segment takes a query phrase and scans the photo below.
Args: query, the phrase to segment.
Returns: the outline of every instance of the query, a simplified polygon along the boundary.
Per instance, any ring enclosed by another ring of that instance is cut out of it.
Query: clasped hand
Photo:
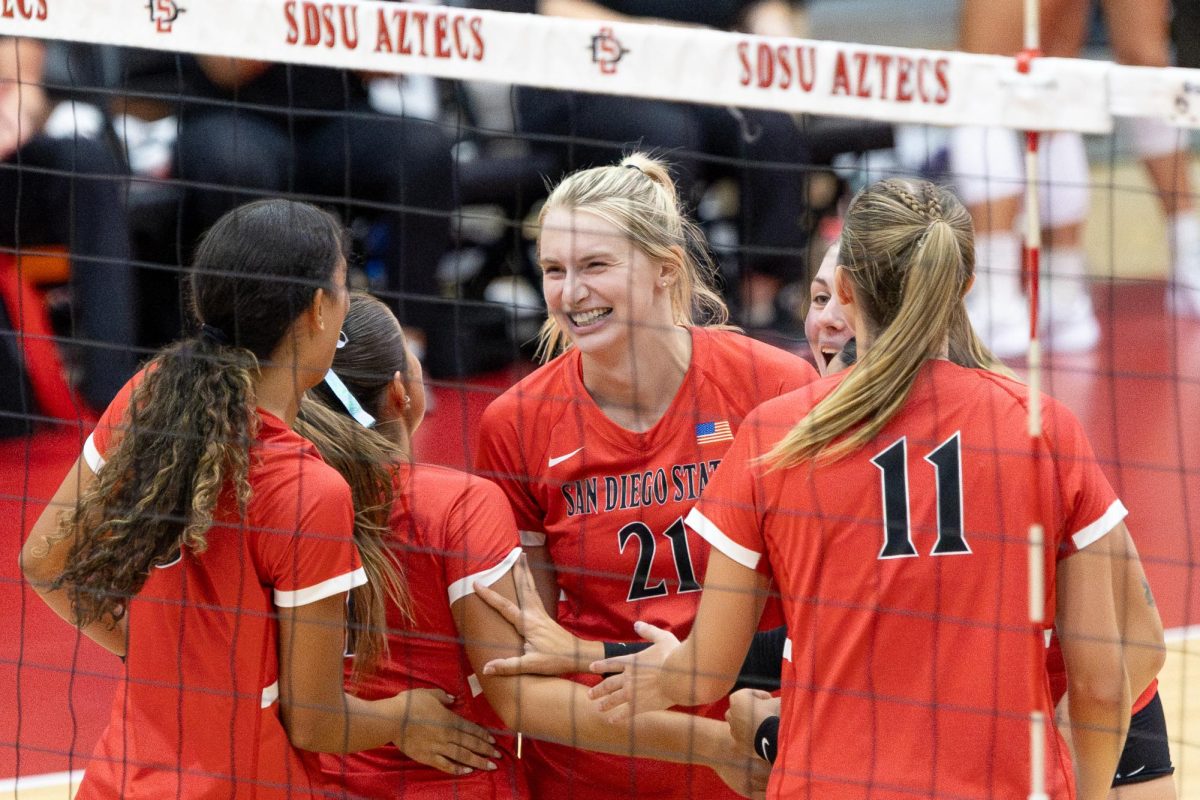
[[[670,677],[664,670],[665,661],[681,644],[671,632],[644,622],[637,622],[634,626],[635,633],[653,643],[651,647],[638,653],[596,661],[590,665],[590,672],[609,675],[603,681],[590,689],[588,693],[590,699],[594,700],[607,721],[614,724],[626,721],[634,715],[669,708],[675,704],[668,696],[666,679]]]

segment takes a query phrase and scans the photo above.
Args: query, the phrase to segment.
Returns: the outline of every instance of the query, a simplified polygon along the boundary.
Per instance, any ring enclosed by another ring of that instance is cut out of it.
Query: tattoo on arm
[[[1142,582],[1145,597],[1147,604],[1151,607],[1155,607],[1155,601],[1149,584],[1147,579],[1143,577]]]

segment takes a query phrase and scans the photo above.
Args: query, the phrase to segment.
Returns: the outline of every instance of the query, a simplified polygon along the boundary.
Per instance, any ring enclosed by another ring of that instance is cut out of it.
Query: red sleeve
[[[263,497],[271,506],[271,518],[259,523],[266,532],[260,537],[261,557],[273,590],[276,607],[294,607],[308,604],[349,590],[368,582],[353,540],[354,511],[349,487],[333,469],[321,464],[319,469],[301,469],[301,480],[289,485],[290,492],[277,492],[278,497]],[[290,495],[294,502],[282,500]]]
[[[1062,526],[1059,532],[1059,557],[1066,557],[1098,540],[1126,518],[1127,512],[1103,472],[1079,422],[1071,412],[1055,400],[1046,399],[1045,433],[1051,453],[1060,498]]]
[[[757,409],[745,419],[715,475],[705,487],[702,497],[686,518],[686,523],[715,549],[747,568],[770,574],[769,566],[766,561],[763,529],[764,509],[761,496],[762,466],[754,462],[762,450],[762,414]]]
[[[784,369],[779,370],[780,379],[776,391],[776,396],[787,393],[807,385],[819,378],[819,374],[813,366],[806,360],[797,356],[792,356]]]
[[[522,417],[505,394],[488,406],[481,420],[479,445],[476,458],[476,473],[498,485],[510,504],[518,530],[543,534],[545,512],[532,491],[538,474],[529,467],[522,444],[527,436],[518,431],[515,421]],[[526,542],[530,544],[543,544],[544,542]]]
[[[134,387],[141,381],[143,373],[139,372],[124,385],[111,402],[99,420],[96,427],[86,441],[84,446],[83,457],[94,473],[98,473],[106,462],[108,454],[124,432],[128,425],[127,413]]]
[[[752,396],[759,398],[755,405],[764,400],[782,395],[808,385],[820,377],[815,368],[804,358],[772,345],[739,336],[732,341],[742,344],[742,349],[735,351],[739,363],[744,364],[747,372],[743,387]]]
[[[489,586],[508,572],[521,554],[516,525],[510,508],[501,490],[492,482],[471,477],[457,500],[449,516],[445,542],[447,551],[443,561],[450,604],[474,592],[473,585],[476,581]]]

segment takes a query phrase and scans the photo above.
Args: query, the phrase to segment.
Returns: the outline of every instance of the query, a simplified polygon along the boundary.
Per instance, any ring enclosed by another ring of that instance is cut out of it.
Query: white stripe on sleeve
[[[539,532],[520,530],[519,535],[520,545],[528,547],[539,547],[546,545],[546,534],[543,532]]]
[[[105,459],[99,452],[95,444],[94,439],[95,434],[94,432],[87,437],[83,451],[83,457],[85,461],[94,473],[98,474],[100,470],[106,463]]]
[[[279,608],[295,607],[306,605],[349,590],[367,583],[368,579],[363,566],[351,572],[331,578],[309,587],[289,591],[274,589],[274,604]]]
[[[460,599],[474,593],[473,583],[478,582],[489,587],[498,580],[510,570],[522,553],[522,549],[518,547],[512,550],[502,561],[492,567],[467,576],[456,581],[448,587],[449,603],[452,605]]]
[[[260,708],[264,709],[268,708],[278,700],[279,696],[279,683],[276,681],[271,684],[262,690],[260,702]]]
[[[1101,517],[1073,534],[1071,538],[1077,550],[1081,550],[1100,539],[1127,516],[1128,512],[1120,500],[1115,500],[1101,516]]]
[[[756,552],[739,544],[726,535],[719,527],[701,513],[696,507],[689,512],[685,523],[715,548],[733,560],[749,569],[755,569],[761,557],[761,553]]]

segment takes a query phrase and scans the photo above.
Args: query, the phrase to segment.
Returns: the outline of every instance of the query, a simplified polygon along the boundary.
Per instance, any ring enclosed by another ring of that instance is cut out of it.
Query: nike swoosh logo
[[[548,459],[548,467],[551,468],[569,459],[576,455],[585,448],[581,447],[570,453],[557,457],[552,457]]]
[[[762,737],[760,744],[760,754],[764,759],[768,759],[768,753],[769,741],[767,737]]]

